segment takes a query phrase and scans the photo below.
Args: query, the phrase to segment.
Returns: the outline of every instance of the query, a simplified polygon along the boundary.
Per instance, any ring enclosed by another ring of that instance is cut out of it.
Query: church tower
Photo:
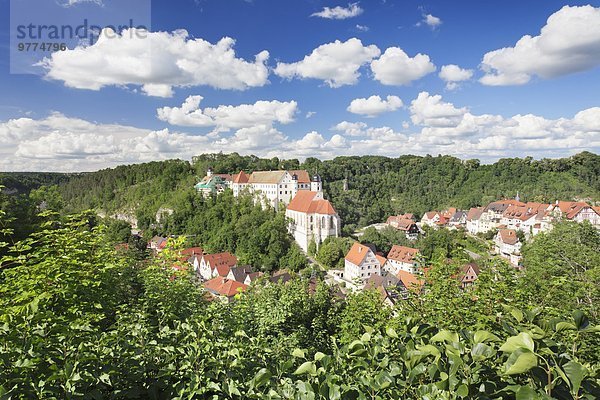
[[[317,174],[316,174],[312,177],[311,182],[311,189],[309,190],[316,192],[322,192],[322,182],[321,177]]]

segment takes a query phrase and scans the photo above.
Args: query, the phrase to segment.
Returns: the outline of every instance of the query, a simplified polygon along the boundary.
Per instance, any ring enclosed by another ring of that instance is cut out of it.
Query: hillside
[[[173,160],[125,166],[88,173],[69,176],[57,174],[28,174],[28,179],[39,184],[57,184],[68,211],[77,211],[89,208],[95,208],[109,213],[124,212],[135,214],[142,224],[149,223],[160,207],[173,207],[191,191],[194,183],[204,175],[209,165],[218,173],[286,168],[306,168],[311,174],[317,172],[322,176],[326,193],[338,211],[347,230],[382,220],[389,215],[401,212],[411,212],[421,216],[427,210],[444,208],[450,206],[465,208],[485,204],[494,199],[516,196],[517,190],[523,200],[546,201],[581,199],[600,202],[600,156],[585,151],[570,158],[534,160],[530,158],[502,159],[491,165],[481,165],[478,160],[462,160],[449,156],[403,156],[396,158],[373,156],[339,157],[324,162],[310,157],[303,164],[296,160],[263,159],[253,156],[241,156],[237,154],[211,154],[194,157],[192,162]],[[16,176],[4,173],[4,185],[10,188]],[[343,180],[347,177],[349,181],[349,191],[343,191]]]

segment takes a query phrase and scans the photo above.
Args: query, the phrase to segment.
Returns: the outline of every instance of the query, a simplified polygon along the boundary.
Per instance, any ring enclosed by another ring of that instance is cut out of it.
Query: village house
[[[321,243],[328,237],[339,237],[341,230],[341,221],[339,216],[329,201],[324,199],[322,191],[312,191],[302,190],[297,193],[286,209],[285,215],[291,221],[289,229],[296,242],[304,251],[308,250],[309,243],[314,240],[317,246]]]
[[[522,257],[520,252],[522,244],[519,240],[516,230],[510,229],[499,229],[499,230],[494,239],[495,251],[498,255],[506,259],[515,267],[519,267]]]
[[[382,259],[378,258],[372,249],[365,245],[355,242],[345,257],[344,270],[343,276],[345,280],[352,282],[359,280],[361,284],[371,276],[375,274],[381,275],[381,271],[382,267],[381,263]]]
[[[387,260],[383,268],[388,272],[395,275],[402,270],[412,273],[416,272],[418,268],[417,255],[420,250],[404,246],[394,245],[391,249],[387,256]]]
[[[217,276],[203,283],[205,290],[213,296],[218,299],[227,302],[231,302],[234,298],[235,295],[246,290],[248,286],[246,284],[233,280],[227,278],[222,276]]]
[[[442,217],[441,213],[440,213],[436,211],[429,211],[431,212],[426,212],[421,219],[420,223],[424,226],[426,226],[435,227],[440,221]]]
[[[284,284],[288,282],[292,279],[292,275],[289,272],[281,270],[283,271],[278,271],[273,274],[273,275],[269,277],[269,281],[276,284]]]
[[[418,275],[404,270],[400,270],[394,275],[399,279],[402,284],[404,288],[402,295],[403,298],[407,298],[409,294],[409,290],[415,293],[420,293],[423,289],[425,283],[423,279]]]
[[[552,222],[550,212],[549,214],[550,206],[551,205],[542,203],[528,202],[524,206],[512,205],[507,208],[503,214],[499,225],[507,228],[521,231],[528,237],[551,229]]]
[[[474,263],[470,263],[465,265],[462,269],[460,277],[461,288],[465,289],[473,285],[478,278],[480,271],[478,266]]]
[[[495,228],[495,226],[490,218],[490,214],[486,212],[484,207],[479,207],[477,208],[471,208],[467,214],[466,223],[467,231],[472,234],[475,235],[479,233],[485,233]]]
[[[588,221],[593,225],[600,228],[600,215],[595,208],[584,202],[579,201],[575,202],[563,201],[557,201],[554,205],[550,206],[550,212],[553,217],[558,220],[567,220],[580,223],[584,221]]]
[[[420,230],[416,224],[413,219],[406,218],[404,214],[401,216],[391,216],[387,219],[386,224],[396,229],[400,230],[404,232],[407,239],[413,240],[417,239],[420,232]]]
[[[228,278],[226,279],[234,280],[238,282],[245,283],[246,280],[249,274],[253,272],[252,268],[249,264],[244,266],[235,266],[230,268],[229,272],[226,277]]]
[[[245,279],[243,283],[247,285],[249,285],[255,282],[263,275],[263,273],[259,271],[257,272],[251,272],[247,274]]]
[[[320,176],[316,174],[311,180],[306,170],[294,170],[290,171],[280,170],[278,171],[256,171],[248,175],[243,171],[241,171],[233,177],[231,186],[235,198],[244,192],[252,194],[263,206],[279,207],[279,204],[288,205],[299,191],[310,191],[322,192],[322,184]]]
[[[169,238],[159,236],[155,236],[147,243],[147,248],[151,250],[156,253],[157,253],[163,250],[166,246],[168,239]]]
[[[395,226],[394,225],[397,221],[406,220],[411,220],[416,223],[416,217],[411,213],[406,213],[404,214],[400,214],[395,216],[391,216],[387,219],[386,223],[391,226]]]
[[[462,217],[462,214],[457,214],[458,210],[453,207],[451,207],[446,210],[442,211],[434,211],[426,212],[423,216],[420,222],[422,226],[428,226],[436,228],[448,226],[454,216],[456,222],[452,227],[456,227],[459,223]],[[466,215],[464,217],[466,220]]]
[[[379,293],[384,304],[393,307],[398,300],[404,296],[405,287],[399,279],[395,276],[390,274],[385,274],[384,276],[377,274],[373,274],[365,282],[364,289],[371,290],[375,290]]]
[[[237,258],[229,252],[222,252],[224,253],[206,254],[201,256],[199,265],[197,269],[195,269],[200,278],[204,280],[209,280],[217,276],[226,277],[229,273],[231,268],[234,268],[237,264]]]
[[[490,203],[485,207],[484,212],[490,220],[491,229],[499,227],[504,212],[511,206],[525,206],[525,203],[520,202],[519,200],[509,199],[505,199]]]
[[[450,217],[448,223],[449,226],[454,228],[463,227],[466,225],[467,217],[467,212],[463,210],[456,210]]]

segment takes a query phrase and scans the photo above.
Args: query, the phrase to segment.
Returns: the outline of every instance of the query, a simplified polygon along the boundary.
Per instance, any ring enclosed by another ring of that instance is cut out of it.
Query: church
[[[304,251],[307,251],[311,240],[314,240],[317,246],[321,243],[328,237],[339,237],[341,230],[341,221],[339,216],[329,201],[324,199],[322,190],[319,186],[318,190],[299,190],[286,208],[286,217],[291,220],[290,227],[290,231],[295,240]],[[318,180],[320,183],[320,178],[316,175],[313,181]]]

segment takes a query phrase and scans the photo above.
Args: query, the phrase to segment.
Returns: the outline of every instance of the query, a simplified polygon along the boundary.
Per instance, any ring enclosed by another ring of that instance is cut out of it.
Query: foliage
[[[588,223],[563,222],[555,225],[552,231],[536,235],[534,240],[524,246],[522,250],[525,269],[524,278],[520,286],[525,289],[531,301],[549,309],[553,309],[560,313],[565,311],[570,312],[576,309],[581,309],[595,320],[599,317],[597,305],[600,298],[600,231]]]
[[[298,272],[304,269],[308,266],[308,261],[305,255],[297,244],[293,243],[281,263],[281,266],[294,272]]]
[[[303,266],[297,250],[293,245],[287,229],[287,221],[283,212],[276,212],[272,209],[263,209],[254,203],[250,196],[233,197],[232,191],[227,191],[217,197],[205,198],[189,191],[186,198],[179,203],[174,203],[174,213],[166,219],[162,230],[172,235],[185,235],[189,237],[191,244],[200,246],[208,253],[227,251],[236,254],[241,264],[249,264],[258,269],[267,272],[286,267],[288,262],[293,262],[292,267],[297,268]]]
[[[410,247],[414,247],[414,242],[406,238],[406,236],[404,232],[389,226],[379,230],[375,229],[374,227],[370,227],[364,230],[363,235],[360,236],[360,242],[364,244],[374,244],[378,250],[386,254],[390,251],[393,244]]]
[[[298,279],[276,285],[265,279],[237,297],[233,303],[206,302],[188,267],[177,258],[184,239],[171,240],[160,256],[140,263],[115,250],[105,237],[105,228],[87,214],[60,220],[55,214],[46,213],[41,231],[14,245],[0,272],[0,398],[43,398],[47,399],[100,398],[362,399],[416,398],[445,399],[531,398],[590,399],[599,397],[598,365],[581,356],[582,343],[598,336],[598,329],[580,310],[547,319],[541,311],[502,305],[513,290],[512,280],[494,286],[489,283],[505,275],[500,266],[471,291],[459,291],[449,287],[449,282],[440,283],[415,311],[383,307],[378,292],[362,291],[340,301],[325,284]],[[444,315],[443,307],[425,308],[438,297],[466,299],[467,295],[478,299],[462,321],[454,311]],[[444,264],[427,276],[450,280],[455,270]],[[444,327],[444,321],[457,321],[456,329]],[[411,298],[405,304],[419,306]],[[476,318],[478,313],[490,318]]]
[[[350,249],[353,241],[349,238],[329,237],[320,245],[316,258],[323,266],[329,269],[342,269],[344,266],[344,258]]]

